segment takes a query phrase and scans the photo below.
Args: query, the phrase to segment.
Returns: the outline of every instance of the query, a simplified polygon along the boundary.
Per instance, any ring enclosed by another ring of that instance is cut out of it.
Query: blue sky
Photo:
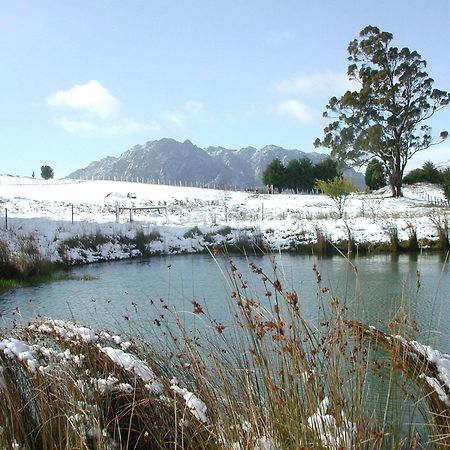
[[[395,45],[417,50],[428,63],[428,73],[435,79],[435,87],[450,91],[450,2],[446,0],[335,0],[304,1],[300,0],[126,0],[15,0],[0,2],[0,54],[3,64],[0,73],[0,173],[18,175],[39,174],[41,165],[48,164],[54,168],[56,177],[63,177],[74,170],[109,155],[116,156],[135,145],[167,136],[181,141],[188,139],[202,147],[219,145],[231,148],[272,144],[313,152],[313,139],[321,137],[324,124],[321,114],[329,98],[346,90],[347,45],[368,23],[393,33]],[[450,159],[450,140],[421,154],[408,168],[412,168],[429,159],[438,162]],[[450,108],[446,108],[430,122],[436,134],[445,129],[450,130]]]

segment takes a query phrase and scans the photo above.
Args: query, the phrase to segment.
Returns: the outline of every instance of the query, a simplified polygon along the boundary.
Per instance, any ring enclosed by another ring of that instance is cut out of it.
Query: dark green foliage
[[[267,166],[263,173],[262,178],[263,183],[268,186],[272,185],[276,190],[277,188],[280,193],[285,186],[286,174],[286,169],[280,159],[276,158]]]
[[[336,161],[329,157],[314,165],[308,158],[304,158],[289,161],[286,168],[279,159],[274,159],[266,168],[263,173],[262,180],[265,185],[273,185],[280,193],[283,188],[293,189],[297,194],[300,191],[311,191],[314,187],[315,181],[319,179],[327,181],[332,179],[339,175],[338,165]]]
[[[306,191],[312,191],[314,184],[314,167],[311,161],[307,158],[303,158],[299,160],[300,175],[300,179],[299,190]]]
[[[314,182],[313,167],[312,162],[306,158],[301,159],[289,161],[286,168],[286,187],[293,190],[297,193],[299,191],[312,191]]]
[[[54,177],[54,173],[53,169],[49,166],[48,165],[45,165],[41,166],[41,177],[44,179],[51,179]]]
[[[442,173],[442,183],[445,195],[446,195],[447,199],[449,199],[450,201],[450,168],[446,168]]]
[[[314,180],[319,180],[328,181],[340,175],[337,162],[330,157],[327,158],[316,164],[313,169],[313,176]]]
[[[369,188],[371,190],[376,190],[386,186],[386,179],[385,170],[381,162],[377,159],[372,159],[367,166],[365,174],[365,183]]]
[[[332,117],[333,121],[324,129],[324,138],[315,140],[315,145],[331,148],[331,154],[344,161],[360,164],[377,157],[386,167],[393,196],[398,197],[402,195],[401,189],[404,169],[413,155],[446,138],[448,133],[444,130],[437,141],[433,139],[430,126],[426,125],[426,120],[450,103],[450,96],[448,92],[433,88],[433,81],[425,71],[426,63],[416,51],[391,46],[393,35],[372,26],[368,26],[360,32],[359,38],[351,41],[348,47],[350,65],[347,72],[350,79],[357,81],[359,90],[348,91],[339,98],[334,96],[329,100],[324,117]]]
[[[300,164],[299,160],[295,159],[289,161],[286,167],[286,188],[294,190],[297,194],[299,186],[301,181]]]
[[[428,183],[437,184],[441,184],[443,180],[442,174],[435,166],[432,161],[428,161],[421,168],[415,169],[409,172],[404,178],[404,184],[413,184],[421,182]]]

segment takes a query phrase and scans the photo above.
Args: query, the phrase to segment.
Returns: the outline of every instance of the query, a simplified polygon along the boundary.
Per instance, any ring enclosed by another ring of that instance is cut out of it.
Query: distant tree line
[[[327,181],[332,179],[339,175],[337,162],[329,157],[314,165],[308,158],[290,160],[285,167],[279,158],[274,159],[266,168],[263,172],[262,177],[263,183],[267,186],[271,186],[280,193],[285,189],[292,190],[297,193],[303,191],[313,191],[316,180],[323,180]]]

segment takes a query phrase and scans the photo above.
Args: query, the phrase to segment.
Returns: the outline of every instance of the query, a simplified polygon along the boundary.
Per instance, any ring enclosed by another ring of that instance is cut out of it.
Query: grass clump
[[[146,233],[142,228],[136,231],[134,238],[132,238],[130,243],[134,245],[141,253],[144,256],[149,256],[150,254],[149,247],[148,249],[149,244],[155,241],[159,241],[161,239],[161,235],[158,230],[154,229]]]
[[[38,245],[32,236],[28,237],[24,237],[19,240],[18,248],[10,249],[6,242],[0,241],[0,279],[21,280],[34,277],[45,277],[50,275],[55,268],[53,263],[42,256],[39,250]]]
[[[203,236],[203,233],[198,226],[196,226],[192,228],[184,233],[183,237],[186,239],[188,239],[196,237]]]
[[[232,242],[227,245],[227,250],[231,252],[236,251],[240,253],[247,254],[264,254],[269,251],[269,247],[267,243],[263,233],[258,229],[239,229],[236,233]]]
[[[438,249],[441,250],[446,251],[450,249],[449,228],[448,217],[438,209],[430,218],[433,225],[437,233],[438,239]]]

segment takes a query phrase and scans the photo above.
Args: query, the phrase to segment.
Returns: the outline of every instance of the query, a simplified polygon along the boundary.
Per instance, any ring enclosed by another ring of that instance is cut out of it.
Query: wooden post
[[[72,203],[71,208],[71,222],[73,225],[74,221],[74,206]]]
[[[116,223],[119,223],[120,222],[119,217],[119,204],[117,201],[115,204]]]
[[[6,207],[5,209],[5,225],[7,231],[8,229],[8,211]]]

